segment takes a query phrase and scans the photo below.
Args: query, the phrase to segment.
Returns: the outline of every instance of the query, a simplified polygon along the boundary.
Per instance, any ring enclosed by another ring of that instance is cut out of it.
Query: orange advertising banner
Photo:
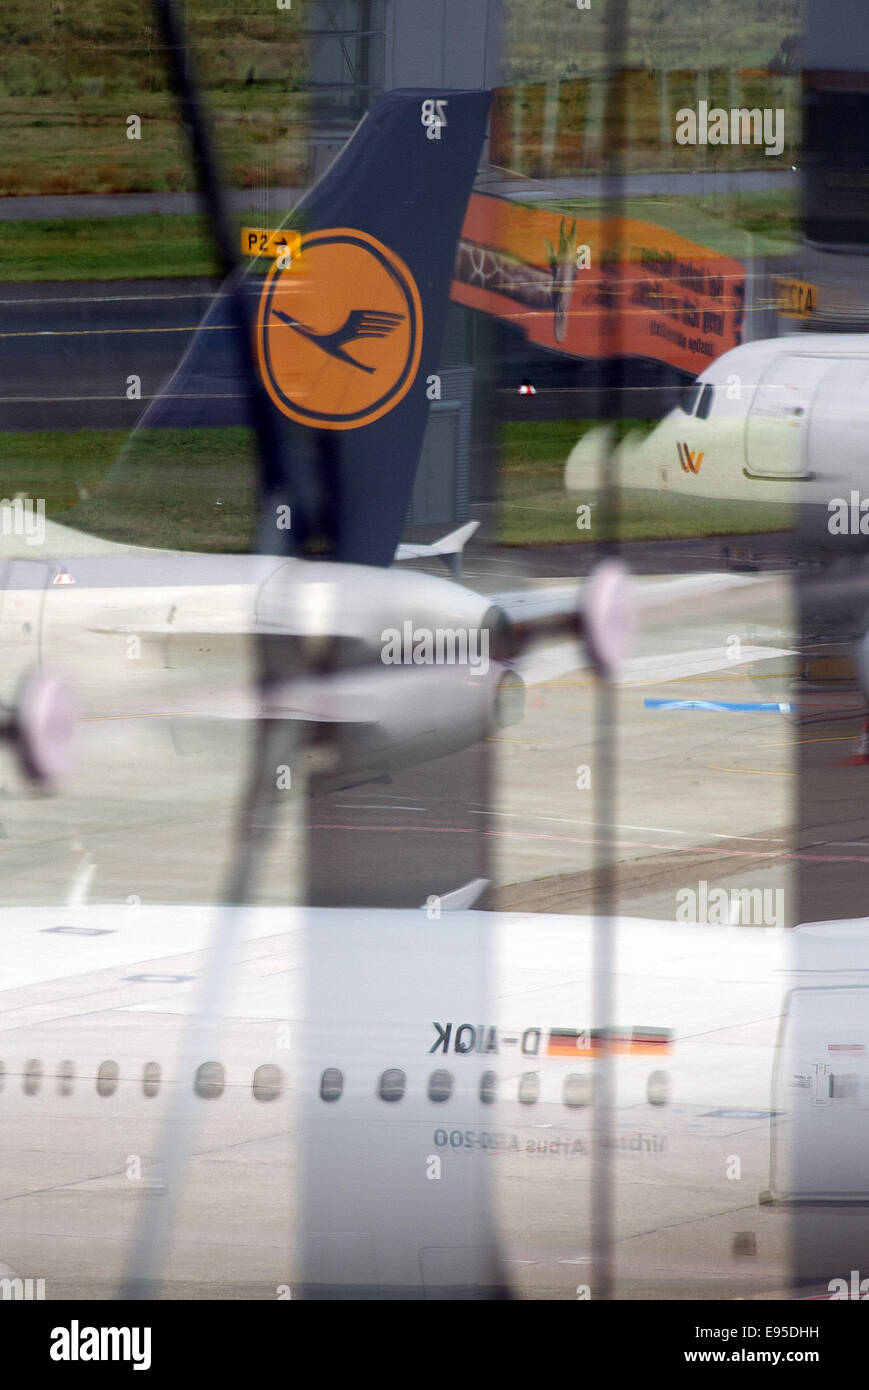
[[[473,193],[463,225],[451,293],[456,302],[512,322],[523,330],[528,340],[553,351],[582,358],[599,358],[607,353],[656,359],[697,375],[716,358],[742,341],[745,301],[745,265],[655,224],[633,219],[576,218]]]

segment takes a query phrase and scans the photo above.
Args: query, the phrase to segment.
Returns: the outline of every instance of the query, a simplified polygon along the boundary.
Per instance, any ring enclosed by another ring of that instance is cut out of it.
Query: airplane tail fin
[[[340,154],[297,205],[264,253],[252,260],[241,282],[253,313],[256,364],[281,457],[271,472],[285,478],[281,525],[276,528],[270,502],[260,530],[259,550],[382,566],[391,564],[412,496],[431,399],[438,399],[437,370],[457,242],[480,158],[491,93],[394,89],[375,101]],[[130,451],[113,473],[115,491],[126,507],[137,488],[151,501],[165,494],[156,465],[164,462],[174,492],[178,487],[178,445],[171,445],[170,431],[185,430],[186,451],[200,449],[210,462],[208,486],[224,501],[238,489],[243,463],[214,434],[248,423],[245,379],[251,368],[232,315],[232,295],[217,295],[177,371],[138,423],[135,457]],[[171,516],[159,543],[171,543]],[[103,487],[103,513],[110,498]]]
[[[257,354],[263,381],[275,407],[287,422],[289,467],[304,472],[316,514],[299,517],[299,531],[327,536],[327,549],[336,560],[385,566],[392,562],[411,497],[436,373],[458,237],[479,162],[490,100],[489,92],[394,90],[377,100],[337,159],[293,211],[291,220],[301,237],[297,254],[284,268],[276,261],[263,284],[257,316]]]
[[[280,458],[267,460],[266,474],[281,479],[281,495],[264,498],[257,549],[388,567],[392,561],[409,507],[436,375],[458,239],[479,162],[491,95],[488,91],[449,91],[393,90],[377,99],[337,158],[290,213],[278,235],[239,280],[254,324],[255,368],[241,336],[230,285],[215,297],[179,368],[143,414],[126,449],[91,503],[79,504],[69,521],[125,542],[136,539],[146,521],[146,544],[173,548],[244,549],[250,448],[237,427],[251,424],[249,372],[256,369],[267,395],[256,392]]]

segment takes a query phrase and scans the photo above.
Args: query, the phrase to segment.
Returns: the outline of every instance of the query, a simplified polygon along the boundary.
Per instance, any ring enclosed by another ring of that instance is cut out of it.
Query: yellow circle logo
[[[257,353],[262,379],[274,404],[288,417],[307,426],[331,429],[354,429],[377,420],[401,401],[417,376],[422,342],[422,309],[416,282],[402,259],[369,234],[341,227],[303,235],[298,254],[284,269],[277,260],[266,280],[260,300],[257,328]]]

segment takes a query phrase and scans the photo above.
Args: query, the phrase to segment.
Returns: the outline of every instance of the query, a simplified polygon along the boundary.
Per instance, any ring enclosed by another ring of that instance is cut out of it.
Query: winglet
[[[485,878],[475,878],[462,887],[443,895],[439,895],[437,899],[438,905],[441,911],[460,911],[472,909],[477,901],[490,886],[490,880]],[[422,908],[429,908],[430,902],[422,904]]]
[[[400,544],[397,548],[394,557],[395,561],[423,558],[442,558],[454,579],[459,579],[461,574],[461,559],[465,544],[478,529],[481,523],[477,520],[471,520],[432,544]]]

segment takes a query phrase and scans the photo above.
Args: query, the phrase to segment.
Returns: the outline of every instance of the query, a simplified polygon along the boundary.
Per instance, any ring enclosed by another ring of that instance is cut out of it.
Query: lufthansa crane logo
[[[261,295],[257,324],[257,353],[262,378],[273,403],[288,417],[307,426],[330,429],[354,429],[373,422],[392,410],[404,397],[417,377],[422,343],[422,310],[417,284],[403,260],[374,237],[357,230],[337,227],[304,235],[297,255],[287,266],[279,257],[268,276]]]

